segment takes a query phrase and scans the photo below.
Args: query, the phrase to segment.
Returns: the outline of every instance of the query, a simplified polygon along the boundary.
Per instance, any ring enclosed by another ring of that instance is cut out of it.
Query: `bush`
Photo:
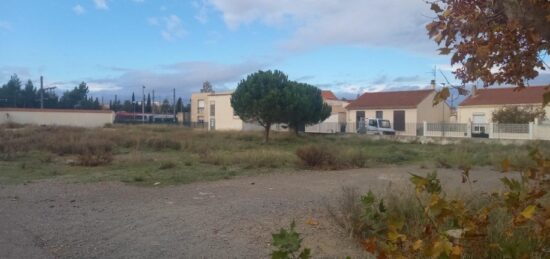
[[[299,148],[297,149],[296,154],[300,159],[304,166],[311,168],[324,169],[337,169],[337,159],[335,155],[328,150],[330,150],[328,147],[315,145],[310,145],[305,147]]]
[[[402,195],[398,198],[390,199],[389,206],[381,199],[371,192],[360,198],[354,189],[345,189],[337,210],[330,208],[329,212],[339,225],[343,226],[351,235],[359,239],[365,250],[382,258],[548,258],[550,254],[548,247],[550,240],[550,198],[547,194],[550,184],[547,180],[550,173],[550,157],[545,157],[536,150],[529,154],[536,166],[522,169],[521,180],[505,177],[501,179],[506,189],[504,192],[476,196],[470,203],[463,197],[450,198],[443,190],[435,172],[424,176],[411,174],[411,181],[415,189],[414,195]],[[502,172],[506,172],[513,166],[506,160],[502,162]],[[465,168],[463,174],[463,181],[472,184],[469,180],[469,169]]]

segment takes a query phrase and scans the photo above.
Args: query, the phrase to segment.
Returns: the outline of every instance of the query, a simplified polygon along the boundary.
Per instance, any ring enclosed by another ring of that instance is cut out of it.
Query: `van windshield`
[[[391,128],[391,125],[389,121],[387,120],[380,120],[379,123],[379,127],[382,128]]]

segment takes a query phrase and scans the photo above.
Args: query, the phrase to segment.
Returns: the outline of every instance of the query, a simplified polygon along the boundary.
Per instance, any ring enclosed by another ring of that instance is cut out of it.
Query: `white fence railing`
[[[480,138],[521,140],[526,139],[550,140],[550,122],[540,122],[536,121],[528,124],[509,124],[487,123],[482,124],[476,123],[430,123],[426,122],[420,123],[411,122],[400,125],[395,131],[395,135],[408,136],[443,137],[456,138]],[[358,133],[358,125],[355,123],[322,123],[315,125],[305,127],[305,132],[310,133]],[[391,127],[395,129],[395,124]]]

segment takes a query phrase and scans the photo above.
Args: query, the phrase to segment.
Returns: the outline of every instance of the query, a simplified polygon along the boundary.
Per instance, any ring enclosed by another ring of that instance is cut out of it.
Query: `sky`
[[[437,83],[446,83],[442,73],[454,84],[458,84],[451,72],[450,57],[437,55],[437,45],[427,37],[425,25],[433,18],[428,5],[422,0],[231,0],[5,0],[0,0],[0,85],[6,82],[13,73],[25,81],[29,79],[38,84],[40,76],[44,76],[45,86],[56,86],[58,93],[72,88],[82,81],[88,82],[92,96],[113,99],[115,94],[120,99],[129,98],[133,92],[140,94],[144,85],[147,94],[154,89],[157,98],[171,98],[174,87],[178,96],[188,100],[192,92],[199,92],[203,81],[210,81],[216,91],[227,91],[235,88],[245,76],[259,70],[278,69],[287,74],[290,79],[314,85],[324,90],[331,90],[340,97],[353,98],[364,91],[374,91],[427,88],[433,76],[434,67],[438,68],[436,75]]]

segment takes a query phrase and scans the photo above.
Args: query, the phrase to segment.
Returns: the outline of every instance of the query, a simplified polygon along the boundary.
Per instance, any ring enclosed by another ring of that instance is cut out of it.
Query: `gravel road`
[[[347,255],[360,258],[366,256],[326,214],[326,204],[335,202],[334,197],[340,195],[342,186],[356,186],[362,191],[372,190],[383,191],[391,185],[396,191],[408,188],[408,172],[425,173],[431,171],[414,167],[392,167],[388,168],[323,172],[309,171],[277,173],[212,182],[205,182],[167,187],[140,187],[114,182],[75,184],[60,178],[23,185],[0,185],[0,258],[262,258],[269,257],[271,234],[281,227],[287,227],[292,220],[296,220],[298,230],[304,238],[304,245],[311,248],[315,257],[331,257]],[[486,169],[472,171],[472,178],[480,180],[475,186],[486,191],[498,187],[499,174]],[[471,191],[460,185],[460,170],[438,170],[445,185],[452,190]],[[318,225],[305,224],[310,219],[317,221]]]

